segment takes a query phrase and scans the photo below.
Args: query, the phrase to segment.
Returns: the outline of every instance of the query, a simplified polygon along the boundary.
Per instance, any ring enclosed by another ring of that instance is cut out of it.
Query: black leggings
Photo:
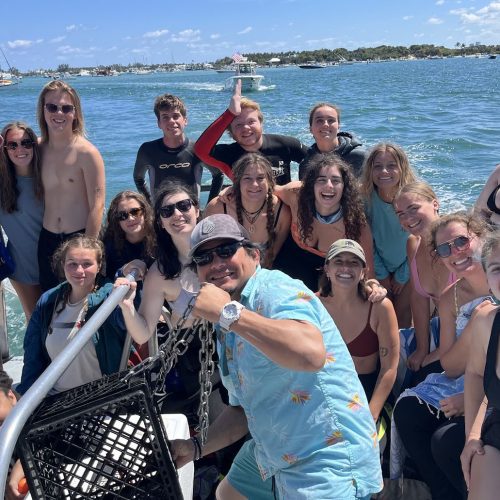
[[[424,402],[420,403],[418,397],[410,396],[401,399],[395,406],[393,415],[399,435],[407,453],[413,460],[422,478],[430,488],[433,500],[457,500],[466,498],[466,489],[460,463],[460,455],[465,443],[464,417],[457,417],[448,419],[440,412],[438,417],[432,414]],[[437,414],[437,410],[432,408],[433,412]]]

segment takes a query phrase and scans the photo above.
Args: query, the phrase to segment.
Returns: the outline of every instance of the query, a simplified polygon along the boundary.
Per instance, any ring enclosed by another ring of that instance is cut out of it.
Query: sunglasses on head
[[[173,204],[169,204],[161,207],[159,211],[161,218],[170,218],[174,213],[176,209],[182,212],[188,212],[191,208],[195,204],[193,200],[189,199],[185,199],[177,202]]]
[[[459,236],[451,240],[443,243],[436,246],[435,252],[439,257],[444,258],[451,256],[453,246],[459,251],[463,250],[467,250],[469,248],[471,239],[465,236]]]
[[[64,104],[60,106],[57,105],[52,103],[46,103],[45,105],[45,109],[50,113],[55,113],[59,111],[59,110],[63,112],[62,113],[66,114],[74,112],[75,108],[75,106],[70,104]]]
[[[192,258],[194,263],[199,266],[204,266],[210,264],[214,259],[214,254],[216,254],[219,258],[223,259],[227,259],[232,257],[237,251],[240,247],[244,246],[242,242],[234,242],[232,243],[228,243],[222,244],[214,248],[194,254]]]
[[[120,221],[124,221],[128,220],[129,216],[136,217],[140,217],[143,213],[143,208],[139,207],[135,207],[137,208],[133,208],[128,211],[121,211],[117,212],[117,219]]]
[[[22,147],[26,149],[32,149],[34,145],[34,142],[30,139],[22,139],[19,143],[15,141],[8,141],[5,145],[5,149],[13,151],[15,151],[18,147]]]

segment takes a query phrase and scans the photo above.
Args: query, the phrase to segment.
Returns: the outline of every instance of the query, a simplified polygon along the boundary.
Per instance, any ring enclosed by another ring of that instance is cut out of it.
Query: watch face
[[[232,319],[236,318],[238,314],[238,309],[236,305],[231,303],[229,303],[224,307],[223,314],[224,317],[231,320]]]

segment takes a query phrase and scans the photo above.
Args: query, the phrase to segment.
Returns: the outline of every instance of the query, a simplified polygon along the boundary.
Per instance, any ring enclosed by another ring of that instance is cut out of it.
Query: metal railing
[[[114,290],[78,333],[52,362],[42,374],[15,405],[1,427],[0,432],[0,479],[0,499],[4,498],[6,483],[10,461],[20,434],[27,420],[52,388],[73,360],[79,353],[83,347],[91,338],[94,333],[103,323],[130,289],[127,285],[122,285]],[[135,281],[135,274],[129,274],[126,278],[130,281]]]
[[[9,350],[7,328],[6,304],[5,303],[5,293],[3,281],[0,284],[0,361],[4,360],[8,360],[10,356]]]

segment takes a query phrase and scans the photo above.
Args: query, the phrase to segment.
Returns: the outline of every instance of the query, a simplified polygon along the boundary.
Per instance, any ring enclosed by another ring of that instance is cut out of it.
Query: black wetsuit
[[[348,132],[339,132],[337,135],[339,144],[334,151],[337,154],[347,163],[351,166],[353,175],[359,178],[362,172],[362,167],[367,155],[366,150],[362,147],[362,143],[356,138],[356,136]],[[307,162],[314,156],[320,152],[315,142],[309,149],[306,156],[299,166],[299,179],[303,178],[307,166]]]
[[[218,168],[232,179],[232,166],[241,157],[248,152],[236,142],[229,144],[216,144],[235,116],[228,109],[222,114],[202,133],[195,145],[195,150],[198,156],[207,164]],[[290,165],[292,161],[300,163],[306,155],[308,148],[295,138],[288,136],[272,134],[262,134],[262,145],[258,152],[265,156],[271,163],[277,185],[283,185],[291,181],[291,172]]]
[[[193,142],[186,138],[183,144],[177,148],[168,148],[161,139],[143,143],[138,150],[133,176],[137,189],[150,200],[150,192],[156,192],[160,186],[166,179],[179,181],[192,187],[198,194],[200,189],[203,167],[203,163],[193,152]],[[216,189],[219,185],[216,195],[222,184],[223,177],[219,169],[208,167],[213,177],[212,183]],[[148,172],[150,183],[150,190],[146,186],[145,176]]]

